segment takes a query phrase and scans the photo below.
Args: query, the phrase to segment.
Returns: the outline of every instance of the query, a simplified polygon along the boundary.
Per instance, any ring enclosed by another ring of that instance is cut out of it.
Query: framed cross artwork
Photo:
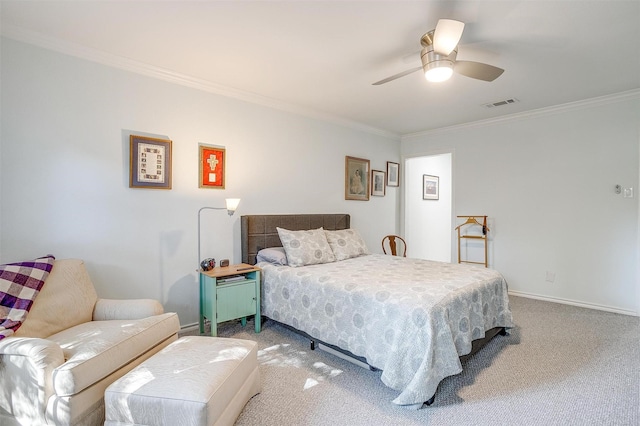
[[[226,151],[224,147],[199,144],[199,187],[202,188],[225,189],[225,173]]]

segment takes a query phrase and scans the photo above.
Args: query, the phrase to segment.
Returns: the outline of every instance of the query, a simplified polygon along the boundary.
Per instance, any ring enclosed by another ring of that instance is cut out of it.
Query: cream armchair
[[[7,425],[101,425],[104,421],[104,391],[114,381],[176,339],[179,325],[176,313],[163,313],[163,306],[155,300],[113,300],[99,299],[82,261],[74,259],[55,260],[53,268],[22,326],[10,337],[0,340],[0,425]]]

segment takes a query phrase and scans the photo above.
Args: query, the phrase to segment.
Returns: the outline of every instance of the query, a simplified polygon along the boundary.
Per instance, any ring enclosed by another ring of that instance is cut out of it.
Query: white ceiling
[[[387,133],[402,135],[562,104],[640,88],[640,0],[542,1],[108,1],[2,1],[1,17],[3,35],[47,46],[76,46],[74,52],[99,52],[163,70],[176,77],[204,82],[245,99],[333,117]],[[419,65],[420,35],[434,28],[438,18],[452,18],[466,22],[457,58],[485,62],[507,70],[492,84],[456,75],[446,83],[427,83],[420,71],[378,87],[370,83]],[[514,98],[520,102],[488,110],[484,104]]]

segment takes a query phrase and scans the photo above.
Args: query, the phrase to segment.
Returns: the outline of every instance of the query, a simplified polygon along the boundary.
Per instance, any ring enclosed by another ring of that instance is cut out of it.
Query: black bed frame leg
[[[424,402],[426,403],[423,403],[427,406],[431,406],[434,403],[435,399],[435,394],[428,400]]]
[[[311,340],[310,343],[310,348],[311,350],[315,350],[316,348],[316,342],[313,340]]]
[[[501,336],[505,336],[509,334],[508,333],[505,327],[502,327],[499,332],[499,333]]]

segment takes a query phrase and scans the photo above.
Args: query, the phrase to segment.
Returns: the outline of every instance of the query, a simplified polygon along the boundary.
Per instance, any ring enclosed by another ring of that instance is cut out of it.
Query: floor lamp
[[[227,210],[229,216],[232,216],[239,205],[240,199],[230,199],[226,199],[226,207],[203,207],[199,209],[198,214],[198,272],[201,268],[199,263],[202,261],[201,256],[201,213],[204,210]]]

